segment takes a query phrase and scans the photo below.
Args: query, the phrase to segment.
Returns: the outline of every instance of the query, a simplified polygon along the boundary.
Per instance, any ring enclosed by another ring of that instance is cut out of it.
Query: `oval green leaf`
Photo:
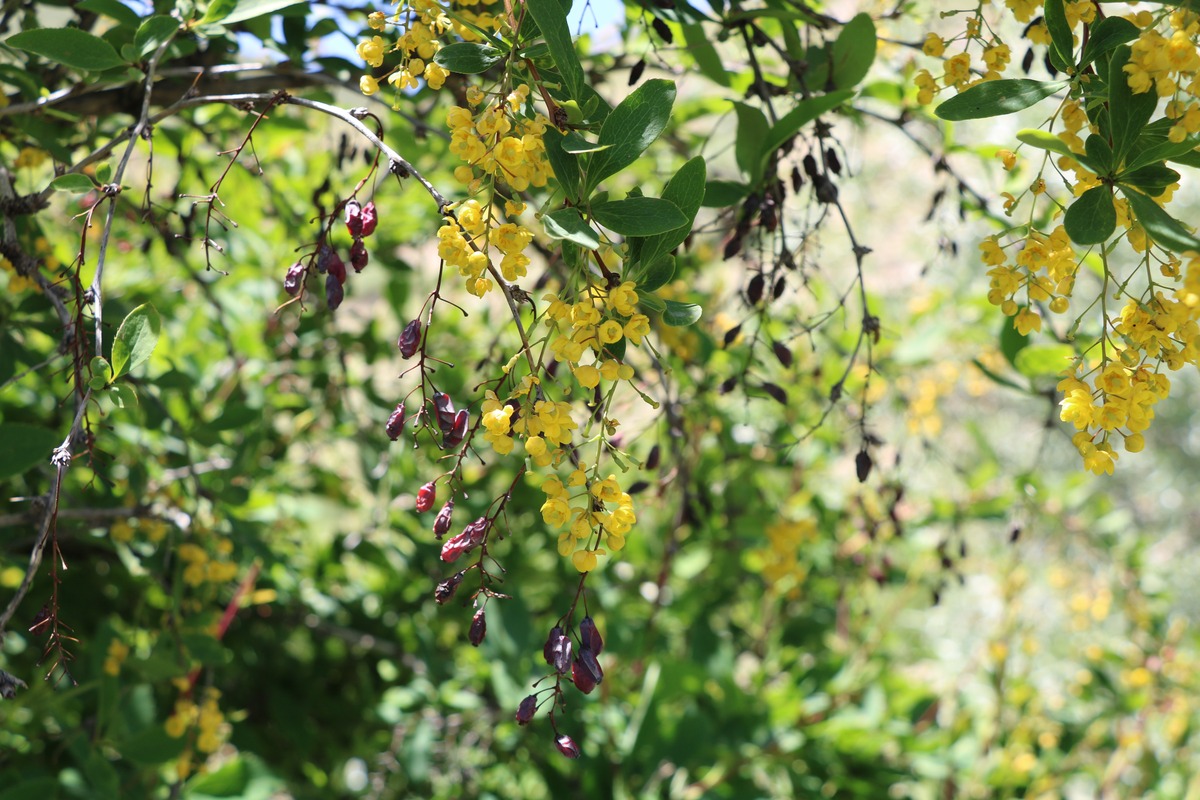
[[[179,28],[179,21],[167,15],[156,15],[148,18],[139,26],[134,39],[134,47],[139,57],[145,57],[153,53],[157,48],[170,39]]]
[[[832,75],[834,85],[840,89],[848,89],[855,86],[865,78],[875,58],[877,41],[876,31],[873,20],[867,13],[859,13],[846,23],[832,47]]]
[[[1200,240],[1177,220],[1172,217],[1151,198],[1135,190],[1122,188],[1122,192],[1135,216],[1151,240],[1162,247],[1180,254],[1186,251],[1200,252]]]
[[[1064,0],[1045,0],[1044,7],[1044,20],[1051,38],[1051,42],[1049,54],[1052,65],[1061,72],[1066,72],[1074,67],[1074,60],[1073,56],[1074,42],[1070,23],[1066,14]]]
[[[80,173],[69,173],[57,177],[50,184],[50,188],[59,191],[63,191],[75,193],[82,193],[90,191],[96,187],[95,183],[87,176]]]
[[[571,242],[591,250],[597,249],[600,243],[598,233],[585,222],[577,208],[564,208],[542,216],[543,228],[549,238]]]
[[[1099,244],[1107,240],[1114,232],[1116,225],[1116,213],[1110,187],[1102,185],[1091,188],[1072,203],[1065,213],[1063,222],[1066,232],[1075,243],[1083,245]]]
[[[666,127],[676,95],[675,84],[670,80],[656,79],[646,82],[632,93],[605,118],[598,139],[599,144],[612,146],[593,155],[584,194],[588,195],[602,180],[620,171],[634,162],[658,137]]]
[[[679,208],[668,200],[649,197],[630,197],[622,200],[592,205],[590,209],[592,216],[601,226],[624,236],[648,236],[665,233],[688,225],[689,220]]]
[[[1075,356],[1074,348],[1065,344],[1035,344],[1024,348],[1016,355],[1014,366],[1022,374],[1031,378],[1058,376],[1068,365]]]
[[[463,74],[480,74],[504,58],[505,54],[501,51],[488,45],[468,42],[459,42],[445,46],[434,55],[434,62],[448,71]]]
[[[122,322],[115,336],[112,351],[112,360],[113,380],[129,372],[149,359],[157,343],[161,329],[161,319],[155,308],[149,304],[144,304],[132,310]]]
[[[944,120],[957,121],[990,117],[1013,113],[1029,107],[1061,90],[1069,83],[1065,80],[1044,82],[1028,79],[1000,79],[977,84],[944,102],[935,109],[935,114]]]
[[[45,58],[68,67],[89,72],[99,72],[125,64],[111,44],[99,37],[77,28],[42,28],[17,33],[4,41],[7,45]]]
[[[702,309],[700,305],[670,300],[665,300],[662,315],[662,319],[665,324],[675,327],[684,327],[692,325],[702,317]]]

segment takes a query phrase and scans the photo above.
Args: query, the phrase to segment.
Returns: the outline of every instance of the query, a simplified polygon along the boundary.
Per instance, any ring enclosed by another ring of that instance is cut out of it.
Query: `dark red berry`
[[[452,519],[454,504],[454,500],[448,500],[439,512],[433,524],[433,531],[439,540],[448,531],[452,523]]]
[[[588,649],[584,648],[580,652],[576,662],[581,665],[596,685],[600,684],[603,679],[603,670],[599,663],[595,653]]]
[[[415,506],[416,510],[422,513],[431,509],[436,499],[436,484],[432,481],[422,486],[418,491]]]
[[[336,309],[341,303],[344,298],[344,293],[342,283],[331,273],[326,276],[326,295],[328,308],[332,310]]]
[[[524,725],[531,721],[536,712],[537,706],[537,696],[531,694],[523,699],[520,704],[516,714],[516,720],[520,725]]]
[[[571,660],[573,647],[570,640],[559,626],[555,626],[552,630],[546,643],[543,652],[545,660],[560,674],[565,674],[571,666]]]
[[[369,263],[369,255],[361,238],[354,241],[350,250],[350,256],[351,264],[356,272],[360,272]]]
[[[595,688],[597,684],[589,670],[582,664],[581,659],[577,658],[572,664],[572,681],[576,687],[584,694],[590,694]]]
[[[440,604],[444,604],[453,597],[459,585],[462,581],[466,571],[461,571],[438,584],[435,590],[435,600]]]
[[[329,275],[335,277],[339,283],[344,285],[347,277],[346,266],[340,256],[335,251],[331,257],[327,265],[327,270]]]
[[[352,236],[357,237],[361,236],[363,228],[362,207],[358,200],[350,199],[345,206],[345,220],[349,231]]]
[[[408,323],[402,332],[398,340],[397,345],[403,358],[411,358],[417,351],[421,340],[422,326],[419,319],[414,319]],[[438,401],[435,395],[435,403]]]
[[[569,758],[574,759],[578,758],[581,753],[579,747],[570,736],[564,734],[558,736],[555,741],[555,744],[560,753]]]
[[[392,441],[396,441],[402,433],[402,429],[405,422],[405,406],[402,401],[396,407],[387,421],[385,428],[386,433]]]
[[[451,429],[445,436],[443,444],[447,448],[452,448],[458,446],[463,440],[465,436],[469,422],[469,413],[464,409],[457,412]]]
[[[588,650],[597,655],[603,651],[603,641],[594,622],[590,616],[586,616],[581,620],[579,631],[580,635],[581,645],[584,649]]]
[[[438,393],[434,395],[434,401],[437,412],[439,429],[445,434],[449,433],[454,424],[456,414],[453,402],[449,395],[445,393]]]
[[[441,559],[449,563],[455,561],[463,554],[477,547],[482,544],[491,525],[491,520],[485,517],[481,517],[466,526],[462,532],[446,541],[441,552]]]
[[[318,249],[317,256],[315,262],[316,267],[319,274],[326,274],[329,264],[334,255],[333,249],[326,244],[322,244]]]
[[[865,482],[869,476],[873,465],[873,460],[867,451],[863,448],[856,457],[856,471],[857,477],[860,483]]]
[[[295,296],[299,291],[305,270],[304,265],[300,262],[296,262],[288,268],[283,283],[285,291],[290,295]]]
[[[377,223],[377,210],[374,202],[370,201],[363,207],[361,212],[362,228],[361,235],[365,237],[370,235],[375,231]]]
[[[486,621],[484,609],[480,608],[474,615],[469,630],[469,640],[472,645],[478,647],[482,642],[486,635]]]

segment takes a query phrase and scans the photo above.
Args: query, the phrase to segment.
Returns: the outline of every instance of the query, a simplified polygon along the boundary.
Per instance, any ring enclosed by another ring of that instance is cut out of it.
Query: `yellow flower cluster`
[[[0,255],[0,271],[8,272],[8,291],[15,294],[29,290],[37,291],[38,287],[36,283],[32,278],[28,278],[17,273],[14,266],[10,260]]]
[[[219,748],[228,728],[219,706],[220,690],[210,687],[205,690],[204,701],[198,705],[189,697],[185,696],[176,701],[173,714],[166,720],[165,727],[166,733],[173,738],[181,738],[194,724],[197,728],[196,749],[204,753],[211,753]]]
[[[611,474],[602,480],[593,481],[589,488],[587,477],[583,470],[577,469],[570,474],[566,486],[556,474],[546,478],[541,487],[547,498],[540,511],[546,524],[556,529],[567,527],[558,537],[558,550],[561,555],[571,557],[573,565],[581,572],[592,572],[598,564],[598,556],[624,549],[626,536],[637,520],[630,495],[621,489],[615,475]],[[582,500],[582,505],[572,506],[571,500]],[[572,495],[568,487],[582,490]]]
[[[525,452],[538,467],[559,463],[565,453],[563,446],[568,445],[578,425],[571,416],[571,407],[569,403],[532,398],[532,389],[539,382],[526,376],[512,398],[503,404],[492,390],[487,391],[481,413],[485,432],[484,437],[500,455],[508,455],[514,448],[514,436],[522,437]],[[524,406],[520,405],[520,397],[525,397]]]
[[[104,671],[107,675],[115,677],[119,675],[121,670],[122,665],[129,655],[130,649],[127,645],[118,638],[114,638],[110,643],[106,654],[106,658],[103,667]]]
[[[780,519],[766,528],[767,546],[755,551],[762,564],[761,573],[772,591],[783,594],[792,599],[797,598],[809,571],[808,565],[800,560],[799,556],[804,546],[815,541],[818,533],[816,524],[811,518],[794,521]]]
[[[178,556],[186,565],[183,572],[183,581],[190,586],[199,586],[205,583],[224,583],[234,579],[238,571],[238,564],[225,559],[232,551],[232,543],[227,539],[220,539],[215,543],[219,558],[213,559],[205,549],[192,542],[187,542],[179,546]]]
[[[164,539],[168,530],[168,523],[161,519],[141,518],[119,519],[111,526],[109,534],[113,541],[123,543],[129,543],[139,534],[152,543],[157,544]]]
[[[531,187],[544,187],[552,173],[546,154],[543,137],[549,121],[540,113],[530,118],[522,113],[530,94],[529,85],[521,84],[507,94],[503,100],[486,106],[474,114],[467,108],[456,106],[448,110],[446,122],[451,134],[450,152],[459,157],[469,169],[456,177],[472,179],[477,169],[507,185],[519,193]],[[482,106],[487,94],[478,91],[468,93],[468,102],[474,106]]]
[[[1049,307],[1055,313],[1065,313],[1069,307],[1069,298],[1074,286],[1078,263],[1065,229],[1060,224],[1048,236],[1033,230],[1021,242],[1015,265],[1007,265],[1007,256],[995,236],[984,239],[979,245],[982,263],[992,268],[988,270],[989,284],[988,301],[999,306],[1006,316],[1014,317],[1014,325],[1021,334],[1025,335],[1041,329],[1042,319],[1032,307],[1033,303],[1049,301]],[[1026,294],[1027,303],[1021,306],[1016,295],[1023,290]]]
[[[583,299],[570,305],[551,292],[542,298],[549,302],[546,318],[554,336],[550,346],[556,358],[570,366],[576,379],[584,388],[594,389],[602,379],[611,381],[632,379],[634,373],[631,366],[611,358],[601,358],[605,346],[617,343],[623,338],[638,346],[650,331],[648,316],[637,312],[636,283],[627,280],[607,293],[594,289]],[[593,362],[583,365],[581,361],[589,350],[594,354]],[[597,300],[602,301],[604,311],[597,307]]]
[[[397,91],[418,88],[418,78],[423,78],[431,89],[441,89],[450,73],[432,60],[442,45],[438,38],[448,31],[459,27],[450,17],[447,10],[433,0],[416,0],[401,4],[390,18],[378,11],[370,15],[368,23],[372,29],[383,31],[390,25],[402,28],[404,32],[392,43],[377,35],[357,43],[357,54],[370,66],[376,68],[383,66],[385,56],[391,52],[400,52],[401,64],[383,76]],[[380,77],[365,73],[360,79],[360,90],[367,95],[378,93]]]
[[[457,268],[464,279],[469,293],[481,298],[495,286],[487,274],[492,263],[488,251],[493,246],[500,254],[499,270],[505,280],[512,282],[526,275],[529,258],[523,253],[532,241],[533,235],[529,229],[512,222],[492,225],[492,206],[483,207],[477,200],[471,199],[457,205],[455,213],[447,213],[444,224],[438,231],[439,244],[438,249],[439,256],[447,265]]]

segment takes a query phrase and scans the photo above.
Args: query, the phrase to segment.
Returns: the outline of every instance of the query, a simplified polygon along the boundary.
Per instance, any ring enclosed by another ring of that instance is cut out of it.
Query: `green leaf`
[[[176,759],[183,751],[187,743],[187,737],[172,738],[161,726],[151,726],[128,739],[117,747],[123,757],[136,764],[144,766],[155,766]]]
[[[648,291],[642,291],[638,290],[639,303],[647,309],[655,313],[662,313],[665,309],[665,304],[663,300],[656,295]]]
[[[1179,143],[1175,143],[1165,140],[1144,148],[1139,148],[1137,152],[1130,155],[1126,163],[1126,171],[1132,171],[1144,166],[1163,161],[1172,161],[1191,166],[1187,161],[1197,156],[1196,149],[1200,144],[1200,134],[1192,134]]]
[[[140,21],[140,15],[117,0],[83,0],[74,6],[76,10],[102,14],[115,20],[123,26],[136,27]]]
[[[840,89],[847,89],[855,86],[865,78],[875,58],[877,38],[874,22],[867,13],[859,13],[846,23],[832,47],[832,76],[834,86]]]
[[[1035,344],[1024,348],[1015,356],[1014,367],[1022,374],[1031,378],[1058,376],[1068,365],[1075,356],[1074,348],[1065,344]]]
[[[670,300],[665,300],[662,315],[662,319],[665,324],[675,327],[687,327],[698,321],[702,315],[702,309],[700,305]]]
[[[1084,47],[1081,56],[1079,66],[1084,68],[1102,54],[1110,51],[1120,45],[1137,38],[1140,32],[1139,28],[1132,22],[1122,17],[1105,17],[1091,26],[1088,41]]]
[[[157,15],[147,18],[139,27],[134,38],[134,47],[140,58],[150,55],[172,36],[180,28],[178,20],[166,15]]]
[[[120,377],[148,360],[156,345],[161,331],[161,320],[159,314],[151,304],[144,304],[132,310],[122,322],[115,335],[112,350],[113,380]]]
[[[183,793],[183,798],[217,797],[226,798],[239,798],[244,795],[249,785],[251,776],[245,760],[238,758],[211,772],[195,776],[187,785]]]
[[[107,360],[100,356],[96,356],[92,358],[90,365],[90,371],[93,377],[101,377],[107,383],[111,375],[111,368]]]
[[[591,250],[596,250],[600,243],[598,233],[583,220],[579,210],[570,206],[542,216],[543,227],[548,237],[553,239],[569,241]]]
[[[198,22],[199,25],[208,25],[222,22],[233,12],[237,5],[237,0],[211,0],[205,14]]]
[[[216,20],[207,19],[214,6],[220,5],[224,6],[228,4],[227,0],[215,0],[204,22],[213,22],[218,21],[224,25],[230,25],[273,13],[280,10],[301,4],[303,0],[238,0],[230,12]]]
[[[668,283],[674,275],[676,267],[674,256],[666,256],[653,263],[645,272],[638,281],[637,288],[643,291],[652,292]]]
[[[526,0],[525,6],[533,17],[546,42],[555,65],[564,80],[569,97],[581,103],[585,100],[584,91],[586,80],[576,49],[572,40],[566,16],[566,7],[558,0]]]
[[[1096,167],[1098,175],[1107,175],[1111,174],[1113,166],[1112,150],[1108,142],[1101,136],[1097,134],[1090,134],[1085,141],[1085,150],[1087,154],[1087,159]]]
[[[1161,162],[1145,166],[1118,176],[1118,182],[1123,185],[1132,186],[1153,197],[1161,195],[1167,187],[1179,182],[1181,175]]]
[[[767,135],[770,129],[765,113],[760,108],[736,101],[734,105],[738,123],[735,142],[736,163],[748,179],[749,185],[756,185],[761,179],[767,155],[770,151],[766,147]]]
[[[6,45],[38,55],[65,66],[89,72],[99,72],[125,64],[111,44],[99,37],[77,28],[41,28],[18,33],[5,40]]]
[[[819,116],[839,106],[854,95],[854,91],[847,89],[812,97],[802,101],[794,108],[778,120],[771,128],[766,137],[764,148],[768,154],[789,140],[805,126]]]
[[[939,105],[935,110],[935,114],[942,119],[953,121],[976,119],[1009,114],[1029,107],[1063,89],[1069,82],[1061,80],[1044,82],[1028,79],[1001,79],[976,84]]]
[[[592,205],[590,209],[592,217],[602,226],[623,236],[648,236],[665,233],[688,225],[688,218],[676,205],[667,200],[649,197],[629,197],[625,199]]]
[[[1064,0],[1045,0],[1044,7],[1044,20],[1051,38],[1049,54],[1052,65],[1061,72],[1066,72],[1074,67],[1074,60],[1073,56],[1074,44],[1071,26],[1066,15]]]
[[[209,634],[193,633],[183,633],[180,638],[184,648],[190,657],[204,665],[218,665],[226,663],[229,657],[227,649],[215,638]]]
[[[1200,252],[1200,240],[1177,220],[1172,217],[1153,200],[1137,191],[1120,187],[1139,224],[1143,227],[1150,239],[1162,247],[1178,254],[1188,251]]]
[[[562,137],[562,148],[566,153],[575,154],[585,154],[602,150],[609,148],[612,145],[601,145],[597,143],[588,141],[576,131],[570,131]]]
[[[1030,337],[1016,330],[1012,317],[1005,316],[1002,320],[999,341],[1000,350],[1010,364],[1014,365],[1019,352],[1029,345]]]
[[[722,60],[699,23],[682,25],[682,31],[687,47],[687,51],[692,57],[701,73],[719,85],[726,87],[730,87],[730,78]]]
[[[749,194],[750,187],[744,183],[724,180],[712,180],[705,183],[704,198],[702,202],[703,207],[718,208],[727,207],[739,202]]]
[[[126,382],[122,382],[111,385],[110,390],[112,400],[118,408],[136,407],[139,404],[137,394],[133,387]]]
[[[96,188],[96,184],[87,176],[80,173],[69,173],[57,177],[51,181],[49,187],[57,191],[65,191],[75,193],[84,193],[92,190]]]
[[[466,42],[458,42],[444,46],[433,57],[434,62],[448,71],[463,74],[478,74],[484,72],[505,57],[505,53],[489,45]]]
[[[584,193],[588,194],[604,179],[620,171],[634,162],[659,136],[669,120],[676,93],[674,82],[655,78],[642,84],[608,115],[601,128],[598,140],[600,144],[612,147],[592,155]]]
[[[1131,56],[1131,49],[1126,45],[1120,45],[1114,52],[1110,64],[1109,87],[1109,120],[1114,158],[1114,166],[1119,168],[1133,150],[1140,135],[1153,114],[1158,102],[1158,95],[1154,90],[1135,95],[1130,88],[1123,68]]]
[[[547,159],[555,176],[571,201],[580,201],[581,177],[579,159],[575,154],[569,153],[563,149],[564,135],[554,128],[547,126],[543,138]]]
[[[1116,211],[1113,203],[1112,192],[1110,186],[1100,185],[1088,190],[1071,204],[1064,216],[1063,222],[1066,232],[1075,243],[1083,245],[1099,244],[1107,240],[1114,232],[1116,225]]]
[[[1034,147],[1063,155],[1073,159],[1086,168],[1098,175],[1105,174],[1109,171],[1104,170],[1094,163],[1085,155],[1074,152],[1057,136],[1046,131],[1035,129],[1023,129],[1017,132],[1016,138],[1020,141]]]
[[[38,464],[49,460],[51,453],[62,441],[62,436],[52,430],[19,423],[0,423],[0,442],[5,443],[0,449],[0,480],[24,473]]]
[[[662,198],[674,204],[683,214],[686,220],[682,226],[660,235],[649,238],[643,242],[638,253],[638,260],[643,264],[653,264],[663,256],[675,250],[689,236],[697,213],[705,195],[706,164],[703,157],[697,156],[684,164],[668,182],[662,193]]]
[[[18,784],[0,792],[0,800],[51,800],[58,797],[59,781],[54,778],[34,778],[20,780]]]

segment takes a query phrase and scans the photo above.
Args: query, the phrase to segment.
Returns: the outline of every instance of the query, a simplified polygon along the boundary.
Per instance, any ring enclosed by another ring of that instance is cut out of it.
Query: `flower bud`
[[[362,207],[361,213],[362,227],[361,234],[363,237],[370,236],[375,230],[377,223],[377,211],[374,201],[369,201],[366,205]]]
[[[402,433],[402,429],[405,422],[405,405],[401,401],[389,417],[385,426],[385,431],[387,435],[392,441],[396,441]]]
[[[476,647],[480,646],[486,635],[486,624],[485,611],[481,608],[474,615],[469,629],[469,633],[468,637],[471,644]]]
[[[338,281],[334,275],[331,273],[326,276],[326,291],[327,305],[330,310],[336,309],[341,303],[344,298],[344,292],[342,287],[342,283]]]
[[[584,649],[598,655],[603,649],[603,641],[594,622],[590,616],[586,616],[581,620],[579,629],[581,645]]]
[[[574,759],[578,758],[581,754],[578,746],[570,736],[564,734],[558,736],[555,741],[555,744],[560,753],[569,758]]]
[[[283,283],[285,291],[291,296],[295,296],[299,291],[304,273],[304,265],[300,262],[296,262],[287,269]]]
[[[350,250],[350,256],[351,264],[356,272],[360,272],[369,262],[369,255],[361,238],[354,241]]]
[[[354,199],[350,199],[345,206],[345,219],[347,227],[351,235],[355,237],[361,236],[363,228],[362,207],[360,203]]]
[[[439,583],[435,589],[435,600],[440,604],[444,604],[453,597],[464,577],[466,571],[461,571]]]
[[[416,511],[423,513],[431,509],[436,497],[436,484],[432,481],[422,486],[418,491],[415,505]]]
[[[421,341],[422,327],[421,323],[419,319],[414,319],[407,324],[398,340],[397,345],[403,358],[410,358],[416,353]],[[435,395],[435,403],[437,402]]]
[[[532,694],[523,699],[520,704],[516,714],[516,720],[520,725],[524,725],[530,722],[535,714],[537,709],[537,696]]]
[[[452,516],[455,502],[451,499],[446,502],[435,519],[433,526],[433,531],[439,540],[448,531],[452,523]]]

